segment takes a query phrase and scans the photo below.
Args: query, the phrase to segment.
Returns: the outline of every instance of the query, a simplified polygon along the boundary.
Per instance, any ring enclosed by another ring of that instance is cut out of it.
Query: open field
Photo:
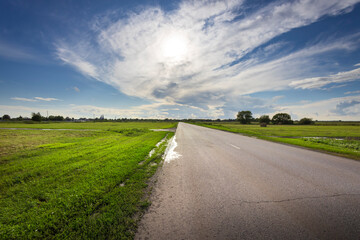
[[[119,129],[140,128],[153,129],[170,128],[174,127],[178,124],[174,122],[156,121],[147,121],[125,122],[35,122],[31,121],[25,122],[14,122],[6,121],[4,122],[0,122],[0,128],[27,128],[50,129],[89,129],[110,130],[108,129],[115,130]]]
[[[86,238],[117,239],[128,239],[133,237],[139,214],[150,204],[144,195],[148,179],[156,170],[158,165],[161,161],[161,156],[166,146],[166,141],[158,147],[153,155],[149,157],[149,153],[161,139],[171,137],[174,133],[149,131],[148,128],[171,127],[169,123],[165,124],[123,123],[95,123],[83,125],[51,124],[52,128],[68,128],[75,125],[85,129],[114,129],[110,131],[72,131],[0,130],[0,239],[44,238],[57,239],[82,239]]]
[[[323,151],[355,159],[360,159],[360,125],[353,124],[335,125],[269,125],[266,127],[261,127],[258,125],[245,125],[237,123],[195,123],[198,125],[242,134],[272,141],[286,143]]]

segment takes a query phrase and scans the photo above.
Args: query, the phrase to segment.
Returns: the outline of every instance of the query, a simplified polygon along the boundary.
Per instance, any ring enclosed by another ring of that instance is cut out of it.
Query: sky
[[[194,1],[149,0],[145,1],[85,0],[1,0],[0,5],[0,115],[8,114],[12,117],[29,117],[32,112],[39,112],[43,115],[59,115],[77,118],[90,118],[103,115],[107,118],[183,118],[233,119],[238,111],[251,110],[254,117],[286,112],[295,120],[308,117],[318,120],[360,120],[360,0],[304,0],[292,1],[280,0]]]

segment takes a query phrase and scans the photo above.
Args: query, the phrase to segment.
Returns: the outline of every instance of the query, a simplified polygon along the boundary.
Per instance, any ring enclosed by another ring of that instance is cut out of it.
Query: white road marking
[[[234,145],[230,144],[231,146],[237,149],[241,149],[240,148]]]

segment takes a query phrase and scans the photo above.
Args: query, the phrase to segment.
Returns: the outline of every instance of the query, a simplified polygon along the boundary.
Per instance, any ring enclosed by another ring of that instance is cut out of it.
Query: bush
[[[307,125],[314,124],[314,121],[310,118],[302,118],[299,122],[300,125]]]
[[[291,117],[289,114],[285,113],[278,113],[273,116],[272,120],[271,120],[273,124],[293,124],[293,120],[292,122]]]

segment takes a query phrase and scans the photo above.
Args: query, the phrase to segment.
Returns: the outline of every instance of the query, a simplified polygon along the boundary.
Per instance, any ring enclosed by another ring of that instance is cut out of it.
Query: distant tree
[[[52,115],[48,117],[48,120],[53,121],[63,121],[64,119],[64,117],[59,115],[57,116],[52,116]]]
[[[274,115],[271,121],[273,122],[271,123],[278,124],[293,124],[293,120],[292,122],[291,117],[289,114],[285,113],[279,113]]]
[[[253,118],[252,115],[251,111],[240,111],[242,112],[238,112],[237,117],[237,119],[240,123],[245,124],[249,124]]]
[[[24,118],[20,115],[17,119],[18,121],[22,121],[23,119]]]
[[[11,120],[11,117],[7,114],[6,114],[2,116],[2,120]]]
[[[307,125],[314,124],[314,120],[313,122],[312,118],[302,118],[301,120],[300,118],[299,124],[302,125]]]
[[[259,119],[259,123],[262,123],[269,124],[270,122],[271,121],[269,116],[267,115],[262,115]]]
[[[10,120],[11,118],[8,114],[4,114],[6,115],[3,115],[2,120]]]
[[[33,111],[32,116],[32,118],[30,118],[34,121],[36,121],[40,122],[42,119],[42,117],[40,113],[38,112],[39,113],[34,113]]]

